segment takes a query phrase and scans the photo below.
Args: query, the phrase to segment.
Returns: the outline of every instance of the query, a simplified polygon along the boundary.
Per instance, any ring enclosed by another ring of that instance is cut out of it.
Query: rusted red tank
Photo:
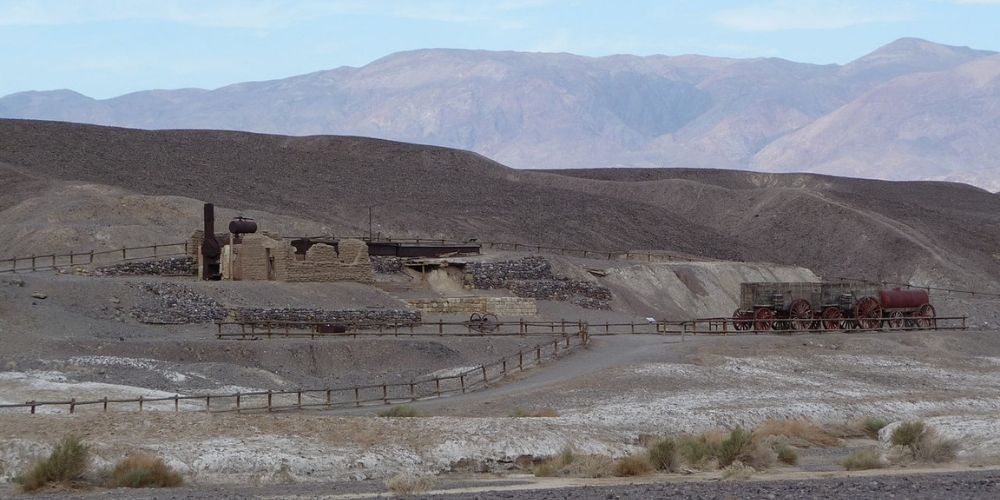
[[[916,289],[906,289],[894,288],[892,289],[883,289],[879,291],[881,305],[883,309],[914,309],[920,307],[921,305],[929,303],[929,295],[926,290]]]

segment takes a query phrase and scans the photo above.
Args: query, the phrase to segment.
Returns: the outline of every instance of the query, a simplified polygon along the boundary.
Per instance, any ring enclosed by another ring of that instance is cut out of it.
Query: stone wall
[[[556,276],[553,272],[550,264],[544,257],[532,256],[514,260],[487,262],[469,262],[465,269],[471,283],[476,288],[484,289],[505,288],[516,296],[541,300],[567,301],[588,309],[610,309],[611,291],[598,283]]]
[[[514,317],[524,317],[537,315],[537,305],[534,299],[519,297],[447,297],[449,298],[412,299],[407,301],[409,306],[427,314],[453,314],[492,313],[499,316]]]

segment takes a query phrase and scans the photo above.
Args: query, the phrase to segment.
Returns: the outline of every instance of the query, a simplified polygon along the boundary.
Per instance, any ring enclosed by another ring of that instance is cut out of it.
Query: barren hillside
[[[55,180],[109,185],[127,191],[107,193],[112,197],[133,194],[195,198],[243,211],[254,210],[320,223],[336,233],[360,234],[366,230],[368,206],[372,206],[377,230],[389,234],[519,241],[610,250],[660,249],[724,259],[760,260],[805,266],[828,276],[876,276],[989,287],[1000,271],[994,255],[1000,223],[1000,201],[995,195],[966,185],[935,182],[882,182],[803,174],[765,174],[718,170],[627,169],[545,172],[513,170],[471,152],[361,138],[328,136],[294,137],[213,131],[145,131],[48,122],[0,120],[0,172],[7,187],[0,198],[5,236],[30,239],[24,229],[26,198],[52,196],[60,200],[69,195],[50,186]],[[46,204],[35,200],[35,211],[45,211]],[[50,224],[66,223],[52,216]]]

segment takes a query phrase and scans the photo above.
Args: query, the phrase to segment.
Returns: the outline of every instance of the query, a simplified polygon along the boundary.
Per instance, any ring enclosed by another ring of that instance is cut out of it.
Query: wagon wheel
[[[813,318],[813,312],[809,302],[803,299],[796,299],[791,304],[788,311],[789,323],[790,329],[801,331],[810,329]]]
[[[499,327],[499,321],[496,315],[491,313],[486,313],[481,316],[481,320],[480,331],[485,332],[492,332],[496,331]]]
[[[913,315],[913,322],[915,327],[921,329],[936,328],[936,312],[931,304],[923,304]]]
[[[824,330],[838,330],[845,329],[845,323],[843,320],[843,314],[840,308],[836,307],[826,307],[822,313],[822,326]]]
[[[857,302],[854,307],[854,314],[856,321],[856,327],[869,330],[876,329],[880,326],[882,318],[882,310],[877,300],[872,297],[864,297]]]
[[[755,331],[770,331],[774,326],[774,320],[775,316],[773,310],[766,308],[757,308],[754,313],[754,319],[753,326]]]
[[[483,322],[483,315],[477,312],[471,314],[467,324],[470,328],[470,329],[482,332]]]
[[[901,329],[904,325],[904,312],[898,311],[893,311],[888,314],[888,319],[885,321],[889,328],[894,329]]]
[[[752,314],[746,313],[739,309],[738,309],[733,312],[732,318],[733,328],[738,331],[749,330],[752,326],[751,322],[746,320],[752,319]]]

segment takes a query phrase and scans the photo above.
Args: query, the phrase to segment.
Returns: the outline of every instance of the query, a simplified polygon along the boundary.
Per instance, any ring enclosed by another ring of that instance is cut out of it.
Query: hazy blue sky
[[[234,82],[280,78],[344,65],[359,66],[396,51],[434,47],[567,52],[597,56],[618,53],[671,55],[689,53],[737,57],[775,56],[803,62],[844,63],[902,36],[915,36],[937,42],[993,50],[1000,49],[1000,0],[897,0],[875,1],[839,0],[699,1],[562,1],[550,0],[443,1],[119,0],[0,0],[0,95],[26,90],[70,88],[101,99],[141,89],[191,87],[213,88]]]

